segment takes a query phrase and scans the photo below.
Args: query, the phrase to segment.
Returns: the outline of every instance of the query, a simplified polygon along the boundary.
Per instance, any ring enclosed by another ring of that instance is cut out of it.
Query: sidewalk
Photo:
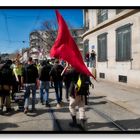
[[[101,81],[95,82],[94,83],[95,87],[93,92],[95,93],[93,94],[100,96],[98,95],[105,96],[106,96],[106,99],[109,100],[114,103],[136,114],[139,114],[140,116],[140,89],[128,87],[121,85],[113,83],[100,80]]]

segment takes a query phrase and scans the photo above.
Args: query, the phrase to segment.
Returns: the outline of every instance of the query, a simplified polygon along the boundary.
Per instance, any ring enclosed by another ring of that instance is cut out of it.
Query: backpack
[[[49,82],[50,77],[49,72],[50,74],[51,67],[48,65],[46,65],[42,67],[41,70],[40,76],[39,79],[43,81],[44,81],[48,80]]]
[[[0,84],[2,89],[6,90],[10,90],[10,85],[12,85],[13,80],[12,69],[11,68],[6,66],[5,64],[4,66],[0,68]]]
[[[76,84],[76,91],[78,95],[84,95],[88,96],[90,94],[89,91],[90,80],[88,76],[81,74],[80,74],[78,78],[78,80]]]
[[[24,75],[25,81],[23,82],[28,83],[32,83],[36,82],[36,78],[38,77],[38,72],[36,67],[34,67],[36,66],[32,64],[28,65],[28,64],[23,68],[24,70]]]
[[[52,76],[54,81],[62,81],[63,77],[62,78],[61,74],[63,70],[63,67],[60,65],[56,65],[54,66],[53,66],[50,72],[50,76]]]

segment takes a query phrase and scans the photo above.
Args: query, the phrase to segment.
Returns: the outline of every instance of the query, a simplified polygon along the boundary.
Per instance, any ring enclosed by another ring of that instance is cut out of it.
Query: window
[[[118,14],[123,11],[125,10],[123,9],[116,9],[116,14]]]
[[[88,39],[84,41],[84,60],[85,58],[87,53],[89,53],[89,40]]]
[[[106,9],[101,9],[97,11],[98,23],[98,24],[108,19],[108,10]]]
[[[98,61],[101,61],[99,62],[103,61],[107,61],[107,33],[103,33],[105,34],[102,34],[97,37],[98,41]]]
[[[99,73],[99,77],[101,78],[105,78],[105,73]]]
[[[88,10],[86,8],[85,13],[85,30],[88,30],[89,28],[89,19]]]
[[[116,32],[116,61],[126,61],[131,59],[131,24],[130,24],[123,26],[117,29]]]
[[[121,75],[119,75],[119,82],[122,82],[127,83],[127,76]]]

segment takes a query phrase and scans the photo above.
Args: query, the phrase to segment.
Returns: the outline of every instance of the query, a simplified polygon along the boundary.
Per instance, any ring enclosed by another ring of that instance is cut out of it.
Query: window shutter
[[[131,24],[129,24],[118,28],[116,31],[116,61],[127,61],[131,59],[131,27],[130,29],[131,25],[130,27]]]
[[[105,33],[98,36],[98,61],[106,61],[107,59],[107,33]]]

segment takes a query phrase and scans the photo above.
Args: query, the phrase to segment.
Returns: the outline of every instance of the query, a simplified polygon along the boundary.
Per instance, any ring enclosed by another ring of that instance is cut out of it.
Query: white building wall
[[[84,37],[84,40],[89,39],[89,51],[91,51],[91,46],[94,45],[95,47],[95,51],[97,54],[97,36],[101,34],[106,32],[107,34],[107,53],[108,61],[106,62],[98,62],[96,63],[97,75],[98,79],[99,77],[99,73],[105,73],[105,80],[109,81],[114,82],[128,86],[140,88],[140,12],[135,14],[117,22],[106,27],[102,29],[87,35],[87,36]],[[117,62],[116,59],[116,29],[124,25],[129,24],[129,23],[132,24],[131,29],[132,41],[131,39],[132,56],[133,60],[132,63],[129,61]],[[116,15],[116,11],[112,9],[110,10],[109,11],[109,20],[104,22],[106,23],[112,19],[119,16],[120,15]],[[118,76],[120,75],[127,76],[127,83],[124,83],[118,82]],[[91,19],[90,22],[92,21],[92,25],[94,23],[94,27],[95,30],[97,26],[98,28],[99,26],[100,25],[95,26],[96,24],[97,19],[96,15],[96,11],[94,9],[94,17],[89,17],[95,20],[95,22],[92,20]],[[120,14],[126,13],[131,10],[126,10],[121,13]],[[102,25],[104,24],[102,23],[101,23]],[[93,28],[89,29],[92,30],[92,29]]]

